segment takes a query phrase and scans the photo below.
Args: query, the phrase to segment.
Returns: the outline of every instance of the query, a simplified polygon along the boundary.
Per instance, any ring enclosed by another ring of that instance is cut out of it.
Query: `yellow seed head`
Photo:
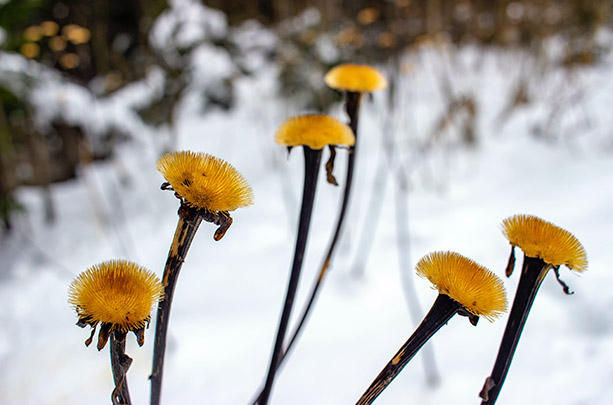
[[[25,40],[31,42],[35,42],[39,41],[42,37],[43,36],[43,32],[42,27],[34,25],[36,26],[31,26],[27,27],[24,31],[23,36]]]
[[[330,87],[338,90],[342,90],[354,92],[371,92],[387,88],[387,81],[383,75],[376,69],[368,65],[348,64],[342,64],[333,68],[325,75],[324,80],[326,84]]]
[[[25,43],[21,45],[20,49],[20,53],[25,57],[30,59],[38,57],[40,53],[40,48],[38,44],[34,43]]]
[[[86,28],[80,26],[76,24],[69,24],[62,28],[62,35],[64,39],[76,45],[86,43],[90,40],[91,36],[91,32]]]
[[[503,233],[512,245],[521,248],[526,256],[539,258],[549,264],[556,266],[565,265],[570,269],[579,272],[586,270],[588,265],[587,255],[583,246],[571,233],[549,222],[534,216],[519,214],[503,220]]]
[[[59,25],[54,21],[45,21],[41,23],[41,25],[42,33],[46,36],[50,37],[54,36],[58,33],[59,29]]]
[[[290,146],[296,146],[305,145],[313,149],[321,149],[327,145],[338,145],[353,146],[355,143],[355,137],[350,127],[336,119],[330,116],[322,114],[308,114],[294,117],[288,119],[280,126],[275,135],[275,141],[281,145]]]
[[[70,70],[75,68],[79,66],[80,60],[79,56],[75,53],[70,52],[64,54],[59,58],[59,62],[62,67],[62,68]]]
[[[253,204],[253,191],[241,174],[232,166],[223,160],[207,154],[188,151],[181,151],[164,154],[157,162],[157,168],[178,195],[184,199],[187,205],[212,212],[230,211]]]
[[[506,293],[502,281],[491,271],[471,260],[459,254],[452,252],[434,252],[423,257],[416,265],[416,272],[420,276],[428,279],[440,293],[448,296],[459,303],[469,312],[492,321],[507,310]]]
[[[154,273],[132,262],[124,260],[112,260],[95,265],[78,275],[69,288],[69,302],[76,310],[80,319],[87,323],[95,326],[99,323],[112,325],[111,329],[123,332],[134,331],[145,326],[150,318],[151,310],[161,298],[163,293],[163,288],[159,279]]]
[[[66,49],[67,45],[66,41],[61,37],[59,36],[55,36],[51,38],[50,38],[48,42],[49,47],[52,51],[56,52],[60,52]]]

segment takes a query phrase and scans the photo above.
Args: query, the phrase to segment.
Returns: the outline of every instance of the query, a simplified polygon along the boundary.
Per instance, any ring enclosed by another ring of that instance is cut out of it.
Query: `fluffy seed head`
[[[355,92],[371,92],[387,88],[387,81],[383,75],[376,69],[368,65],[348,64],[342,64],[333,68],[325,75],[324,80],[329,87],[340,90]]]
[[[520,247],[526,256],[539,258],[549,264],[556,266],[565,265],[570,269],[579,272],[586,270],[588,265],[587,255],[584,248],[573,234],[549,222],[534,216],[520,214],[504,219],[502,225],[503,233],[512,245]]]
[[[190,151],[180,151],[165,154],[157,161],[157,168],[179,196],[184,199],[187,205],[212,212],[225,211],[230,211],[253,204],[253,191],[241,174],[232,166],[223,160],[202,152],[198,153]]]
[[[420,276],[428,279],[440,293],[448,296],[459,303],[469,312],[492,321],[507,310],[506,293],[502,281],[492,272],[468,258],[453,252],[433,252],[423,257],[416,265],[416,272]]]
[[[95,325],[99,323],[112,325],[111,329],[123,332],[134,331],[145,326],[150,317],[151,310],[161,298],[163,294],[163,288],[159,279],[154,273],[132,262],[124,260],[111,260],[95,265],[78,275],[69,288],[69,302],[76,310],[80,319],[89,324]]]
[[[353,146],[355,142],[355,137],[350,127],[336,119],[328,115],[320,114],[308,114],[294,117],[288,119],[280,126],[275,135],[275,141],[280,144],[287,146],[294,146],[305,145],[313,149],[321,149],[327,145],[338,145]]]

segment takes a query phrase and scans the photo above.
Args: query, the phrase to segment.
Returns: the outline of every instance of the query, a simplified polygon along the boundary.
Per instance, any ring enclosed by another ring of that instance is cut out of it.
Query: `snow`
[[[541,77],[534,103],[516,110],[503,125],[496,119],[510,96],[513,79],[525,62],[513,54],[467,47],[451,55],[426,49],[404,61],[412,65],[411,73],[401,77],[397,110],[389,113],[385,92],[363,102],[354,194],[344,237],[306,330],[276,382],[271,404],[353,404],[415,328],[406,305],[400,275],[412,276],[422,311],[427,311],[437,295],[427,281],[414,276],[413,268],[399,268],[395,210],[396,175],[401,168],[410,180],[408,198],[410,245],[401,247],[413,265],[431,250],[454,250],[473,259],[503,276],[510,248],[500,231],[501,220],[516,213],[534,214],[569,230],[585,245],[590,262],[589,272],[578,276],[563,268],[560,274],[576,294],[566,297],[552,275],[546,278],[533,307],[498,404],[599,404],[613,395],[613,306],[610,237],[613,205],[610,102],[613,89],[610,63],[574,72],[573,81],[554,69]],[[192,245],[178,282],[173,304],[163,390],[164,404],[247,404],[263,382],[282,304],[292,255],[301,189],[302,157],[296,149],[289,155],[272,141],[275,128],[289,115],[301,113],[276,96],[275,69],[237,80],[238,107],[230,112],[186,110],[177,117],[178,148],[204,151],[230,161],[247,179],[255,191],[256,205],[233,212],[234,223],[222,241],[213,241],[214,226],[203,223]],[[137,142],[124,145],[112,161],[83,167],[81,178],[51,187],[59,218],[54,226],[44,224],[39,190],[24,188],[17,195],[28,211],[17,218],[14,233],[0,238],[0,403],[5,404],[107,404],[113,386],[107,351],[83,346],[90,331],[75,327],[76,316],[67,303],[67,289],[74,276],[92,265],[113,258],[128,258],[161,274],[177,220],[178,202],[172,194],[158,189],[164,178],[155,170],[155,155]],[[464,318],[455,317],[430,340],[441,380],[437,387],[427,386],[419,354],[380,396],[376,404],[473,404],[493,364],[507,316],[492,323],[482,319],[475,328]],[[421,148],[444,108],[437,80],[440,66],[450,69],[457,94],[473,94],[478,103],[477,147],[461,146],[454,126],[430,149]],[[340,196],[340,189],[326,184],[321,177],[295,315],[306,296],[328,242]],[[146,81],[125,90],[112,109],[99,106],[91,116],[123,125],[140,140],[154,137],[132,112],[139,100],[156,95],[163,77],[154,71]],[[135,359],[127,375],[134,404],[147,403],[154,328],[148,329],[142,349],[130,335],[126,352]],[[574,88],[584,93],[579,102],[567,104],[551,136],[535,136],[532,129],[546,121],[549,103],[558,89],[558,97],[566,98]],[[376,232],[362,277],[352,267],[363,228]],[[369,201],[379,166],[385,169],[376,203],[381,209],[380,220],[373,229]],[[91,102],[74,91],[64,92],[64,105]],[[511,302],[519,279],[517,272],[504,282]],[[338,151],[336,178],[342,179],[346,152]],[[392,158],[382,161],[384,142],[393,142]],[[204,36],[202,32],[180,34],[183,44]],[[191,61],[202,65],[207,57],[202,47]],[[219,20],[209,30],[220,33],[227,28]],[[330,113],[344,119],[340,104]],[[577,120],[590,121],[584,132]],[[162,45],[170,33],[159,33]],[[202,14],[193,12],[195,26]],[[62,94],[58,88],[48,98]]]
[[[205,7],[196,0],[175,0],[170,2],[170,8],[163,12],[161,16],[157,18],[153,28],[150,34],[150,39],[153,46],[161,50],[165,50],[178,48],[187,49],[203,41],[213,39],[222,38],[227,33],[227,20],[223,12],[211,8]]]

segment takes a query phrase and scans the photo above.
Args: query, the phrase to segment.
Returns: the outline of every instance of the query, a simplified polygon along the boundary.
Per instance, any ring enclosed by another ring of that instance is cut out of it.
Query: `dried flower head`
[[[157,162],[157,168],[174,190],[189,206],[211,212],[226,212],[253,204],[253,191],[241,174],[232,166],[223,160],[202,152],[181,151],[164,154]]]
[[[291,147],[294,146],[305,145],[313,149],[321,149],[327,145],[338,145],[353,146],[355,142],[355,137],[349,126],[330,116],[322,114],[307,114],[294,117],[288,119],[280,126],[275,135],[275,141],[280,144]]]
[[[494,273],[470,259],[453,252],[434,252],[423,257],[416,265],[417,275],[428,279],[440,293],[447,295],[460,304],[471,314],[482,316],[491,321],[498,317],[507,310],[507,303],[505,290],[502,281]]]
[[[78,275],[69,288],[69,303],[75,308],[79,318],[78,325],[82,327],[89,325],[93,326],[92,337],[99,322],[101,326],[98,348],[101,349],[106,343],[109,333],[114,330],[125,333],[129,331],[135,332],[141,345],[141,335],[149,321],[151,311],[163,295],[163,287],[158,277],[150,271],[132,262],[124,260],[111,260],[95,265]],[[91,336],[85,344],[91,343]]]
[[[580,272],[587,269],[588,263],[586,251],[579,241],[569,232],[549,222],[534,216],[519,214],[503,220],[503,233],[512,245],[520,247],[526,256],[538,258],[553,266],[566,265],[569,269]]]
[[[324,80],[329,87],[339,90],[343,90],[353,92],[371,92],[387,88],[387,81],[383,75],[376,69],[368,65],[348,64],[342,64],[333,68],[325,75]]]

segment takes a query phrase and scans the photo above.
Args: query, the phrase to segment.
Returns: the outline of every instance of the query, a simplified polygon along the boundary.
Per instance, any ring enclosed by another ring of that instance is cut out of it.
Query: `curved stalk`
[[[372,403],[402,370],[428,340],[444,325],[448,322],[451,317],[463,309],[459,303],[448,296],[443,294],[439,294],[430,310],[416,330],[400,349],[388,363],[357,402],[356,405],[367,405]]]
[[[495,403],[499,394],[510,367],[513,356],[517,346],[524,326],[537,293],[545,277],[551,266],[538,258],[529,257],[525,256],[517,291],[493,369],[491,374],[486,380],[480,395],[483,400],[481,405],[491,405]],[[507,276],[512,270],[507,269]],[[513,260],[514,263],[514,255],[512,254]]]
[[[261,405],[267,404],[270,396],[275,377],[283,351],[283,347],[288,325],[301,271],[308,234],[318,176],[318,172],[321,160],[322,151],[310,149],[309,147],[303,145],[304,155],[305,171],[303,193],[301,210],[299,220],[299,224],[292,267],[284,304],[280,320],[274,347],[271,358],[266,381],[262,392],[257,401]]]
[[[152,373],[150,377],[151,383],[151,405],[159,405],[161,398],[161,389],[166,346],[166,342],[169,320],[170,311],[176,284],[181,268],[194,237],[203,218],[198,211],[181,203],[178,213],[179,219],[173,240],[170,249],[166,263],[163,276],[164,296],[158,305],[153,360]]]
[[[110,351],[111,365],[115,387],[112,393],[111,397],[113,405],[131,405],[131,402],[126,375],[133,359],[125,354],[126,338],[126,333],[116,331],[112,331],[110,337]]]
[[[320,288],[328,269],[336,246],[341,234],[346,212],[348,208],[354,170],[356,153],[359,111],[362,93],[354,92],[346,92],[346,111],[349,117],[349,125],[353,132],[356,139],[355,144],[349,148],[346,175],[343,193],[343,198],[339,212],[335,229],[332,236],[325,258],[316,279],[313,284],[307,303],[304,308],[299,319],[280,360],[279,365],[284,361],[299,336],[308,317],[311,309],[317,297]]]

